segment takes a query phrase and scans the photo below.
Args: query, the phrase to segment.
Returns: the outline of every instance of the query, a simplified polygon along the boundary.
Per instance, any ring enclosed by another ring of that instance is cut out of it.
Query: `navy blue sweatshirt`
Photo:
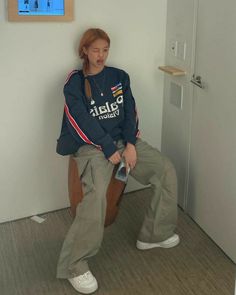
[[[122,139],[125,143],[130,143],[135,144],[138,133],[138,120],[135,103],[130,87],[130,82],[128,74],[124,71],[113,67],[105,67],[102,71],[95,75],[87,76],[90,82],[92,93],[92,99],[86,99],[84,87],[84,76],[82,70],[76,70],[70,73],[67,79],[64,87],[65,103],[61,132],[59,139],[57,141],[57,153],[64,155],[74,154],[82,145],[87,144],[93,145],[102,150],[106,158],[108,158],[117,151],[116,141]]]

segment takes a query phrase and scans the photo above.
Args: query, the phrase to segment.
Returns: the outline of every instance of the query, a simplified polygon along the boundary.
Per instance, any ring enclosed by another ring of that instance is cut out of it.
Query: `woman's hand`
[[[121,160],[121,156],[119,152],[117,150],[115,153],[111,155],[108,159],[111,163],[115,165],[118,164]]]
[[[127,143],[126,147],[122,155],[122,156],[125,160],[126,166],[127,171],[129,168],[132,169],[135,167],[137,159],[137,155],[135,146],[133,144],[129,143]]]

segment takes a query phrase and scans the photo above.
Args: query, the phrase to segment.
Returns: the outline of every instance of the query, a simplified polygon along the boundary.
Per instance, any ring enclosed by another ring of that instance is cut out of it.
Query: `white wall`
[[[55,154],[56,140],[59,134],[64,100],[62,92],[63,83],[68,72],[77,66],[76,46],[81,33],[89,27],[95,26],[101,27],[107,31],[112,40],[110,56],[108,64],[120,67],[129,72],[131,79],[131,86],[138,105],[142,135],[153,145],[160,147],[162,114],[163,74],[157,70],[158,65],[164,64],[165,27],[166,23],[166,0],[151,0],[147,2],[143,2],[120,0],[119,2],[110,0],[91,1],[85,0],[75,1],[75,21],[68,23],[13,23],[7,21],[6,1],[0,1],[0,73],[1,109],[0,124],[1,144],[0,161],[1,165],[0,176],[0,222],[6,221],[61,208],[68,206],[67,187],[67,166],[68,158]]]
[[[189,151],[191,128],[192,96],[192,85],[190,82],[193,72],[195,44],[195,38],[196,34],[195,30],[195,12],[196,0],[168,0],[167,9],[166,49],[166,64],[182,69],[186,70],[186,75],[182,76],[174,76],[165,74],[164,85],[163,113],[162,130],[162,142],[161,151],[165,154],[172,160],[176,169],[178,181],[178,203],[184,210],[186,206],[189,163]],[[181,106],[172,103],[171,97],[177,99],[176,93],[171,92],[171,82],[182,87],[182,101]],[[184,43],[186,44],[185,57],[183,56],[184,50]],[[176,51],[171,48],[176,44]]]

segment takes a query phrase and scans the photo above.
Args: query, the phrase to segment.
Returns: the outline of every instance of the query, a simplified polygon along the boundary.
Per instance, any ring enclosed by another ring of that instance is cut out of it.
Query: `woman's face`
[[[101,71],[104,68],[106,60],[108,56],[109,50],[109,45],[107,41],[102,39],[97,39],[86,49],[85,47],[84,49],[84,53],[88,56],[89,64],[89,69],[90,73],[97,73]]]

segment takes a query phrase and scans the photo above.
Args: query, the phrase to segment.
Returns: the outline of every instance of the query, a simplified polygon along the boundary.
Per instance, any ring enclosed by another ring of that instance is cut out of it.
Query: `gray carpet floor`
[[[146,251],[140,251],[135,248],[136,238],[143,219],[145,208],[150,198],[150,188],[127,194],[123,198],[118,216],[114,224],[105,230],[104,240],[100,252],[89,261],[90,267],[99,282],[99,290],[93,294],[100,295],[207,295],[234,295],[235,265],[215,244],[183,211],[179,209],[179,215],[177,232],[181,238],[181,244],[171,249],[154,249]],[[42,295],[46,294],[69,295],[78,294],[71,286],[67,280],[59,280],[55,278],[57,260],[63,240],[72,220],[68,208],[42,215],[46,220],[40,224],[28,218],[11,222],[0,224],[0,295]]]

